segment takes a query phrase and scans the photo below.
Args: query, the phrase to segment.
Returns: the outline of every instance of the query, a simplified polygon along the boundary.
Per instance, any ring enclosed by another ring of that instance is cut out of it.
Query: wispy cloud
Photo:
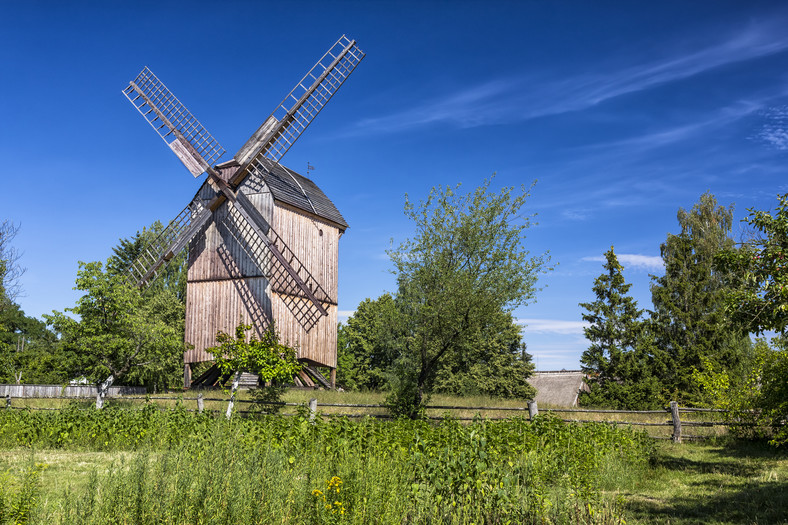
[[[574,334],[583,334],[583,328],[589,326],[588,323],[581,321],[575,321],[548,319],[525,318],[517,319],[517,323],[525,326],[528,333]]]
[[[758,138],[777,149],[782,150],[788,150],[788,105],[770,108],[764,112],[767,122],[762,128],[758,134]]]
[[[657,256],[650,256],[638,254],[615,254],[618,260],[625,268],[626,266],[649,270],[660,270],[664,269],[664,263],[661,257]],[[602,256],[590,256],[581,258],[582,261],[599,262],[605,262],[606,259]]]
[[[446,123],[462,127],[468,127],[526,120],[538,117],[582,110],[620,96],[649,89],[655,86],[685,79],[730,64],[767,56],[788,49],[788,33],[772,22],[751,25],[736,34],[702,48],[685,52],[677,51],[674,55],[642,64],[639,57],[636,64],[600,73],[574,75],[561,78],[535,78],[531,76],[501,78],[466,88],[400,112],[367,119],[357,122],[348,134],[397,132],[434,123]],[[594,70],[604,69],[604,64],[599,64]]]

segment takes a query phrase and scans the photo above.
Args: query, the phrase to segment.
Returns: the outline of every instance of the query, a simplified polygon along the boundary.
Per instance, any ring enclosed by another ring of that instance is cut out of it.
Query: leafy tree
[[[460,195],[451,188],[433,187],[427,200],[415,205],[406,197],[405,213],[416,224],[416,236],[388,252],[395,267],[398,289],[396,299],[402,336],[401,354],[395,367],[397,383],[389,402],[394,411],[413,417],[418,415],[425,399],[434,389],[439,371],[446,362],[457,361],[462,352],[481,345],[494,337],[514,308],[527,304],[535,297],[537,275],[546,269],[548,255],[531,256],[524,246],[526,229],[532,225],[532,217],[521,214],[530,191],[523,186],[518,194],[513,188],[504,188],[499,193],[490,192],[490,178],[472,193]]]
[[[581,404],[626,409],[653,407],[662,403],[659,394],[659,382],[654,375],[652,353],[653,347],[644,329],[646,325],[641,318],[643,310],[639,309],[635,300],[627,295],[632,285],[625,282],[623,271],[612,246],[605,254],[604,272],[595,279],[593,289],[596,298],[593,302],[580,304],[587,312],[581,316],[590,325],[584,329],[584,334],[591,344],[581,357],[582,370],[588,375],[587,381],[591,392],[582,393],[580,398]]]
[[[731,371],[732,375],[741,377],[751,354],[751,344],[747,335],[732,325],[724,307],[726,295],[734,284],[733,276],[714,265],[715,256],[734,247],[733,240],[729,237],[732,220],[732,207],[726,208],[718,205],[713,195],[705,193],[690,211],[679,209],[678,219],[681,230],[678,235],[668,234],[666,242],[661,245],[661,253],[665,266],[665,274],[660,277],[652,276],[652,300],[654,308],[650,324],[659,352],[655,357],[660,360],[664,375],[661,380],[664,389],[671,398],[690,403],[702,402],[701,395],[696,382],[692,380],[692,370],[703,370],[705,356],[719,367]]]
[[[788,345],[788,273],[785,268],[788,263],[788,194],[778,195],[779,204],[774,212],[751,210],[745,221],[753,228],[754,237],[738,249],[729,248],[718,255],[716,261],[719,270],[737,276],[740,286],[726,290],[725,300],[726,310],[734,321],[746,331],[762,334],[767,331],[775,331],[779,335],[771,341],[776,348],[768,348],[757,353],[757,360],[748,375],[749,388],[743,389],[736,384],[723,399],[733,399],[733,403],[743,409],[757,408],[762,416],[761,421],[769,422],[775,426],[774,444],[788,444],[788,428],[777,426],[788,418]],[[713,384],[725,384],[723,371],[711,376]],[[710,381],[707,376],[704,384],[707,388]],[[748,393],[743,398],[742,392]]]
[[[259,376],[259,381],[268,385],[258,400],[263,401],[277,401],[283,390],[282,384],[291,380],[304,366],[298,361],[296,350],[280,341],[280,336],[272,322],[259,339],[253,334],[249,337],[246,333],[253,329],[252,325],[239,325],[233,336],[221,331],[217,334],[217,346],[205,350],[213,356],[215,364],[223,376],[234,375],[232,390],[233,400],[238,386],[240,374],[245,371]],[[232,414],[232,402],[227,410],[227,418]]]
[[[506,398],[533,398],[537,391],[524,379],[532,375],[534,368],[531,355],[526,352],[526,346],[522,339],[522,326],[509,314],[494,317],[499,326],[488,325],[484,330],[488,335],[475,344],[468,344],[461,351],[450,354],[437,372],[434,391],[440,393],[465,396],[478,395]]]
[[[107,262],[107,272],[116,275],[127,275],[131,268],[132,263],[148,248],[152,245],[158,236],[162,234],[164,227],[160,221],[156,221],[149,227],[137,232],[130,238],[120,239],[118,245],[113,248],[113,254]],[[167,266],[146,289],[145,293],[154,294],[162,290],[171,290],[181,302],[185,302],[187,279],[187,252],[183,250],[173,258]]]
[[[754,235],[752,240],[746,243],[738,250],[730,247],[718,254],[716,261],[718,270],[734,274],[740,278],[741,285],[727,291],[725,299],[728,312],[734,321],[743,327],[747,332],[760,333],[771,330],[785,335],[788,324],[788,249],[788,194],[778,196],[779,204],[774,214],[767,211],[747,210],[751,213],[745,220],[753,230]]]
[[[0,225],[0,310],[11,305],[20,292],[20,285],[19,280],[25,270],[20,266],[18,262],[21,256],[11,243],[16,236],[20,227],[7,220],[4,220]]]
[[[355,312],[347,321],[347,325],[340,325],[338,332],[338,361],[337,382],[348,390],[379,390],[388,389],[392,366],[400,353],[399,314],[393,295],[387,293],[374,300],[366,299],[359,304]]]
[[[44,317],[60,336],[61,344],[75,355],[73,374],[83,376],[99,385],[101,395],[115,381],[131,384],[143,384],[153,390],[175,384],[180,374],[180,363],[183,350],[183,305],[171,291],[165,290],[155,294],[145,296],[122,276],[105,271],[101,262],[80,263],[75,289],[85,292],[74,307],[65,311],[75,314],[77,319],[56,311]]]
[[[26,316],[17,304],[11,303],[0,312],[0,382],[61,384],[67,380],[67,372],[70,356],[63,352],[57,343],[55,335],[47,329],[45,323],[35,318]]]

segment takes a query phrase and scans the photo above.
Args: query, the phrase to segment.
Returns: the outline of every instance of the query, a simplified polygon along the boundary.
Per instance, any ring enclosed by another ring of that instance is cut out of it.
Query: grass
[[[630,523],[659,524],[788,524],[788,453],[783,449],[776,449],[764,443],[725,439],[716,444],[683,444],[661,443],[646,475],[630,487],[619,487],[617,492],[625,501],[624,507]]]

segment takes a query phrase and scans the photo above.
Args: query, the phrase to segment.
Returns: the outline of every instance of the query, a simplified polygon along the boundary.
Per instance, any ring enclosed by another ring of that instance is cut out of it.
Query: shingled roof
[[[261,162],[269,169],[264,181],[270,190],[274,200],[310,214],[314,214],[335,224],[343,231],[349,226],[334,204],[312,180],[286,167],[263,158]],[[237,162],[231,161],[216,166],[220,175],[224,180],[229,180],[238,168]]]

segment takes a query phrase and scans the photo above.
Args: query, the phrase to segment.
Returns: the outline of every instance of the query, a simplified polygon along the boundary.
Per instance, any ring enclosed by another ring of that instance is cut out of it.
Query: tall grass
[[[57,503],[40,507],[34,519],[41,523],[211,523],[544,523],[553,522],[608,523],[620,521],[620,510],[603,492],[605,485],[598,473],[644,472],[651,452],[651,441],[639,433],[602,424],[569,425],[549,417],[495,421],[478,420],[466,426],[451,418],[439,422],[330,419],[310,423],[308,416],[217,419],[180,410],[163,412],[153,409],[138,411],[114,409],[101,411],[19,412],[0,413],[0,444],[80,450],[133,450],[138,451],[90,474],[89,481],[64,490]]]

